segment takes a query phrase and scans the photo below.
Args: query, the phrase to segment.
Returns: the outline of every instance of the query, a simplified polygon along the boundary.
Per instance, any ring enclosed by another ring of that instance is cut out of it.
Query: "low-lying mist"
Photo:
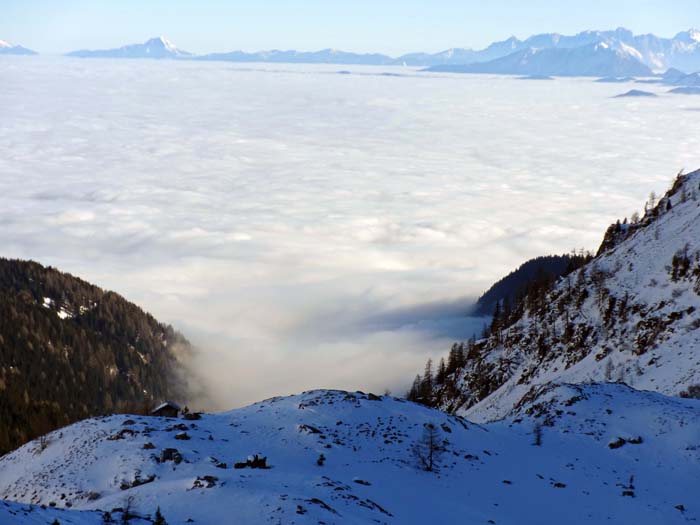
[[[700,98],[665,95],[651,99],[611,99],[631,86],[576,79],[535,82],[488,76],[422,76],[337,75],[335,66],[279,66],[272,71],[246,65],[3,57],[0,61],[3,105],[0,129],[0,240],[4,256],[36,259],[116,291],[180,330],[200,349],[193,361],[193,374],[210,393],[205,408],[229,408],[270,396],[321,387],[403,392],[427,358],[445,354],[451,343],[481,329],[484,319],[466,318],[475,297],[497,279],[530,257],[583,247],[595,250],[608,223],[637,209],[651,190],[662,192],[679,169],[700,166],[700,137],[695,120]],[[354,67],[358,73],[390,70]]]

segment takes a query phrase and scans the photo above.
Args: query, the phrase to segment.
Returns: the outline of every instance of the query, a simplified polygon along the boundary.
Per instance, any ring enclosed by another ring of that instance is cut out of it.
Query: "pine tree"
[[[445,383],[447,374],[446,369],[444,358],[441,358],[439,364],[437,372],[435,378],[435,383],[438,385],[442,385]]]
[[[448,356],[447,367],[447,373],[454,373],[458,369],[460,357],[459,356],[460,352],[458,343],[454,343],[450,349]]]
[[[160,508],[159,506],[156,511],[155,516],[153,523],[153,525],[167,525],[167,522],[161,513]]]
[[[421,379],[420,375],[416,375],[412,385],[406,396],[406,400],[417,402],[419,399],[421,388]]]
[[[433,382],[432,361],[430,358],[426,363],[424,373],[421,384],[420,393],[420,401],[425,404],[429,405],[431,401],[433,389]]]
[[[500,303],[501,302],[497,301],[495,307],[492,320],[490,327],[490,333],[493,334],[499,329],[500,325],[501,311]]]

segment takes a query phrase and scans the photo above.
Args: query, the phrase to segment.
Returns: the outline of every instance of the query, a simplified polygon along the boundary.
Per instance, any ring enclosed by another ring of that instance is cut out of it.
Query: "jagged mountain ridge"
[[[559,57],[579,58],[570,51],[577,48],[592,47],[603,44],[630,58],[628,67],[616,69],[636,75],[649,75],[651,70],[660,71],[674,67],[689,72],[700,69],[700,32],[693,29],[679,33],[671,38],[658,37],[652,34],[637,35],[624,28],[605,31],[586,31],[570,36],[553,33],[537,34],[523,40],[513,37],[493,43],[483,49],[453,48],[436,53],[414,52],[394,58],[380,53],[368,54],[349,53],[330,49],[316,52],[283,51],[275,50],[248,53],[241,51],[203,55],[197,59],[206,60],[223,60],[239,62],[288,62],[424,66],[461,66],[466,64],[483,63],[505,58],[511,55],[522,58],[545,50],[560,50],[546,54]],[[635,62],[643,64],[646,68],[639,67]],[[524,74],[538,74],[529,70]],[[610,75],[615,74],[613,70],[608,70]],[[450,68],[436,68],[446,71]]]
[[[633,49],[623,44],[614,46],[602,41],[597,43],[579,47],[563,47],[527,48],[494,60],[463,65],[443,65],[430,67],[426,71],[437,72],[472,73],[555,76],[653,76],[652,70],[641,61],[641,55]]]
[[[574,49],[606,46],[627,59],[628,65],[602,73],[603,76],[615,75],[617,70],[621,76],[651,74],[650,70],[662,71],[673,67],[689,73],[700,69],[700,32],[693,29],[679,33],[671,38],[658,37],[652,34],[636,35],[624,28],[606,31],[586,31],[570,36],[553,33],[537,34],[523,40],[513,37],[491,44],[484,49],[452,48],[436,53],[416,52],[394,57],[379,53],[355,53],[332,49],[309,52],[293,50],[269,50],[253,52],[236,51],[212,53],[197,56],[177,48],[163,37],[154,38],[143,44],[134,44],[111,50],[83,50],[71,52],[68,56],[122,58],[166,58],[247,62],[355,64],[374,65],[401,65],[426,67],[444,66],[436,70],[449,70],[449,66],[463,66],[467,64],[484,63],[511,57],[506,63],[513,63],[547,51],[544,55],[540,55],[537,60],[548,57],[561,61],[565,59],[580,59],[581,52],[573,53]],[[524,74],[538,74],[529,70]],[[502,69],[503,63],[496,63]],[[508,74],[521,74],[513,71]]]
[[[533,393],[504,420],[481,426],[436,410],[394,398],[338,391],[314,391],[282,398],[274,398],[243,408],[194,420],[123,416],[87,420],[51,434],[45,446],[35,441],[0,459],[0,497],[12,501],[7,508],[0,501],[0,520],[11,516],[13,525],[43,523],[44,516],[60,518],[60,523],[95,525],[103,522],[103,511],[109,511],[117,522],[129,497],[135,514],[150,518],[159,506],[169,523],[222,523],[349,524],[494,523],[502,524],[545,523],[685,523],[700,517],[696,494],[696,465],[700,457],[696,441],[700,426],[696,413],[700,402],[636,391],[621,384],[548,386]],[[436,473],[421,470],[411,450],[430,422],[437,430],[441,450]],[[252,453],[265,456],[269,469],[231,468]],[[34,510],[17,511],[22,504]]]
[[[49,431],[86,417],[118,411],[132,411],[143,405],[167,398],[184,399],[186,386],[181,382],[178,355],[183,358],[190,350],[189,343],[171,327],[164,325],[114,292],[105,291],[69,274],[33,262],[0,258],[0,422],[0,454],[13,449],[25,442]]]
[[[639,221],[616,223],[608,229],[597,256],[585,266],[561,279],[545,294],[528,297],[500,320],[495,320],[489,337],[463,347],[462,358],[455,370],[453,357],[452,369],[424,402],[481,421],[503,417],[534,387],[551,382],[625,381],[635,387],[675,395],[700,381],[700,176],[699,170],[679,177],[666,195],[650,206]]]

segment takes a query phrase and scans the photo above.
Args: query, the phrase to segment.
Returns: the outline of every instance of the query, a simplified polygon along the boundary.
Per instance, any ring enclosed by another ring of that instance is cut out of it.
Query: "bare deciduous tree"
[[[444,451],[441,441],[440,431],[436,425],[432,423],[428,423],[424,425],[424,430],[422,436],[412,447],[412,451],[420,467],[424,470],[431,472],[435,471],[440,457]]]

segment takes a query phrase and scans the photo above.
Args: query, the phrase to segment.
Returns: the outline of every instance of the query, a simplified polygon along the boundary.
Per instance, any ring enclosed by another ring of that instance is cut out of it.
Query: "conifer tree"
[[[167,525],[167,523],[160,510],[159,506],[156,511],[155,516],[153,523],[153,525]]]
[[[416,375],[416,376],[410,389],[406,396],[407,400],[417,402],[420,395],[421,387],[421,379],[420,375]]]
[[[438,385],[443,385],[445,382],[447,374],[446,369],[444,358],[441,358],[439,364],[435,379],[435,383]]]
[[[423,378],[421,384],[420,401],[426,404],[430,404],[432,396],[433,388],[433,378],[432,363],[432,359],[428,359],[426,363]]]

